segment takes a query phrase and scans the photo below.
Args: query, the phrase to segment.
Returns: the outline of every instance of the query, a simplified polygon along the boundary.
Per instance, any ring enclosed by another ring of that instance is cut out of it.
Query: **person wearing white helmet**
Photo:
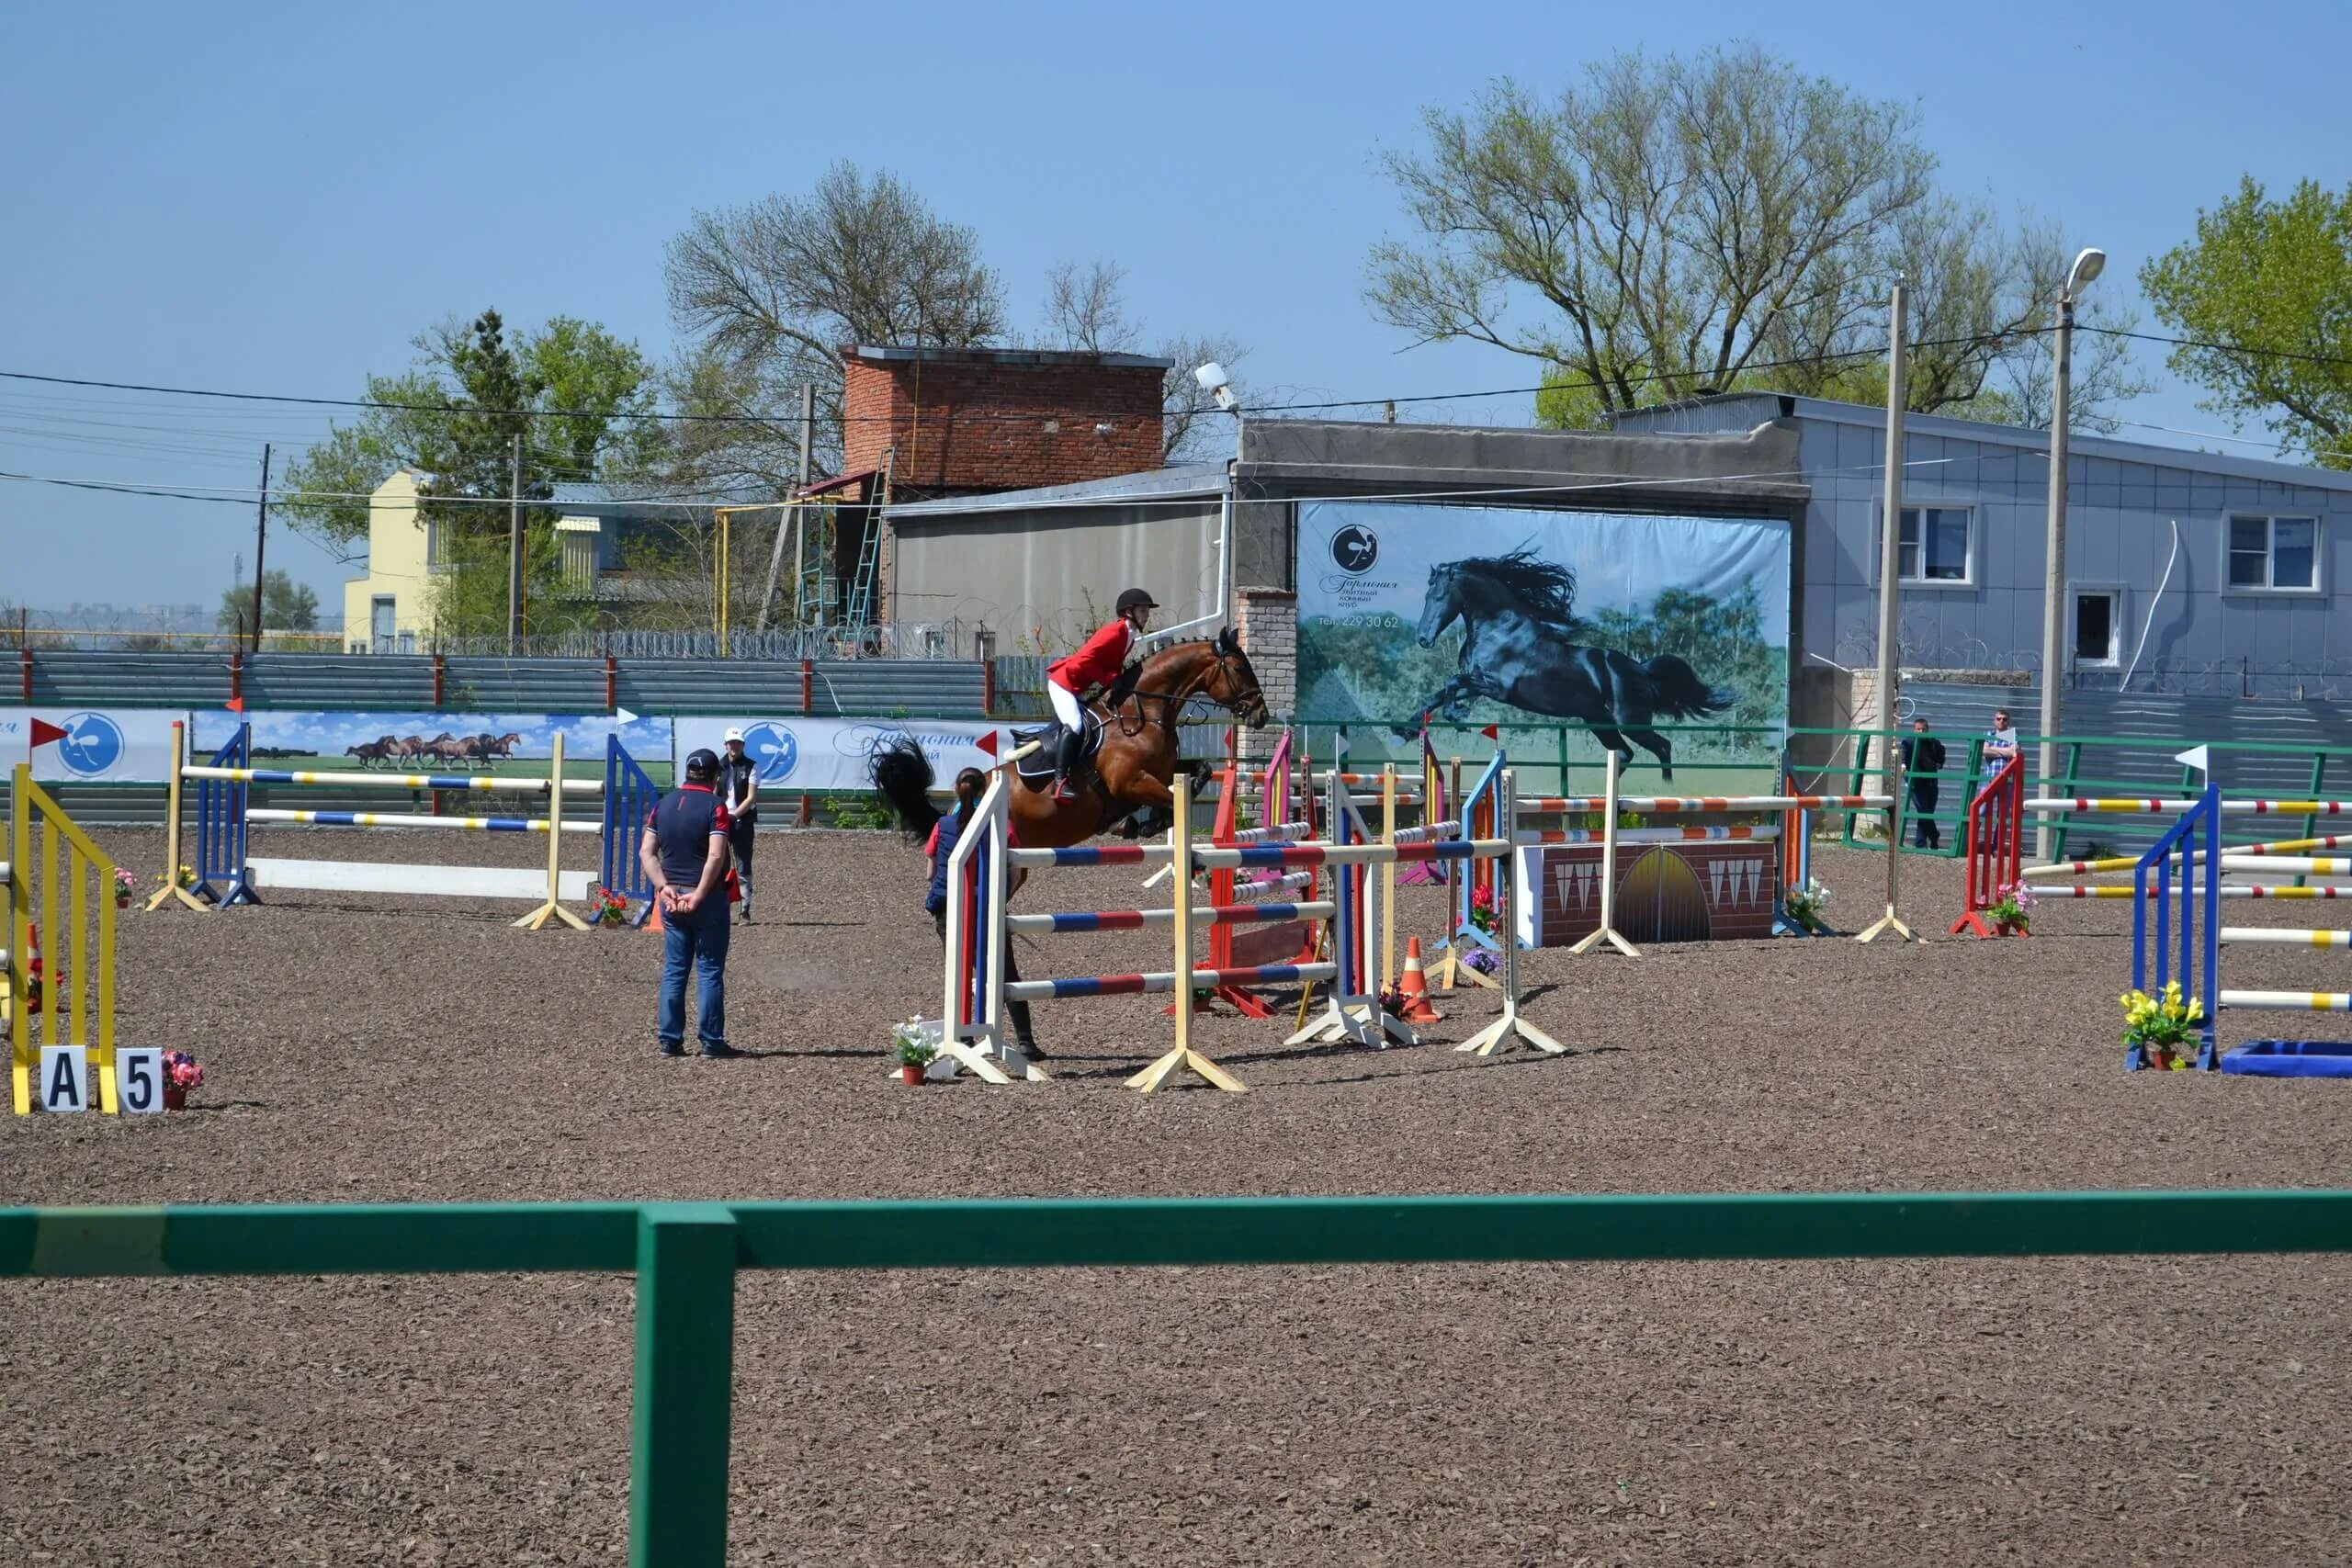
[[[718,792],[729,815],[730,826],[729,837],[741,894],[741,921],[752,923],[752,861],[757,807],[759,763],[747,755],[744,732],[739,728],[730,728],[725,733],[718,770]]]

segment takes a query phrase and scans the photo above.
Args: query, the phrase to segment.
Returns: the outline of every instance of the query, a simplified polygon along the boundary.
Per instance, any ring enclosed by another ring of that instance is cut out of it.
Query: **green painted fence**
[[[1196,1199],[453,1205],[189,1206],[0,1210],[0,1277],[368,1274],[634,1270],[638,1279],[629,1562],[638,1568],[719,1568],[725,1560],[735,1280],[739,1269],[1215,1266],[2352,1252],[2352,1191],[2302,1191]]]

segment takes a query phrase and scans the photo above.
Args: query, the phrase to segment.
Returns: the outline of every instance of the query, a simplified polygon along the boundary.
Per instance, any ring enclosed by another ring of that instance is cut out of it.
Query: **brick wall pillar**
[[[1296,594],[1286,589],[1238,587],[1236,623],[1241,642],[1257,673],[1273,721],[1266,731],[1240,731],[1241,756],[1251,761],[1265,758],[1272,750],[1275,728],[1296,710],[1298,699],[1296,655]]]

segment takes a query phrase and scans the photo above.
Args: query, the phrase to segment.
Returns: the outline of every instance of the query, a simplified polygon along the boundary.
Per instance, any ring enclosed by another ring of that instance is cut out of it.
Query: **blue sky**
[[[1359,296],[1366,247],[1398,224],[1374,152],[1408,140],[1420,105],[1462,103],[1499,72],[1547,86],[1621,46],[1684,51],[1746,37],[1861,90],[1916,101],[1949,186],[2064,219],[2069,239],[2110,252],[2103,289],[2127,295],[2140,261],[2177,243],[2245,172],[2275,183],[2352,178],[2339,81],[2352,16],[2341,0],[2278,0],[2228,17],[2210,6],[1984,4],[1964,8],[1860,6],[1263,5],[515,5],[96,6],[33,0],[0,11],[0,369],[277,392],[357,396],[365,372],[401,367],[419,326],[492,305],[526,325],[560,311],[601,321],[656,354],[671,344],[660,279],[663,244],[696,209],[804,189],[837,158],[894,171],[980,235],[1024,322],[1035,320],[1046,268],[1061,258],[1114,257],[1129,269],[1130,305],[1154,331],[1229,331],[1253,348],[1244,367],[1259,386],[1300,397],[1381,397],[1526,385],[1525,361],[1470,346],[1413,348],[1366,312]],[[215,601],[252,541],[253,508],[0,484],[0,594],[37,603]],[[264,439],[296,448],[323,432],[322,413],[1,384],[0,468],[51,476],[250,490]],[[274,528],[270,558],[318,587],[331,614],[347,572],[317,547]],[[2208,432],[2228,428],[2175,386],[2124,411],[2132,419]],[[1528,399],[1452,404],[1450,418],[1523,423]]]

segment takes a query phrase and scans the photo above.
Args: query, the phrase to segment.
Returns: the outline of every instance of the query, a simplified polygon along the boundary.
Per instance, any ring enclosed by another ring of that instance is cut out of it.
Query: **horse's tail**
[[[931,763],[915,740],[903,735],[875,751],[868,771],[876,792],[897,818],[902,830],[912,840],[925,840],[943,814],[932,802],[928,793],[935,778]]]
[[[1641,666],[1653,689],[1656,712],[1670,718],[1701,718],[1727,710],[1736,705],[1740,694],[1733,689],[1708,687],[1683,658],[1669,654],[1649,659]]]

